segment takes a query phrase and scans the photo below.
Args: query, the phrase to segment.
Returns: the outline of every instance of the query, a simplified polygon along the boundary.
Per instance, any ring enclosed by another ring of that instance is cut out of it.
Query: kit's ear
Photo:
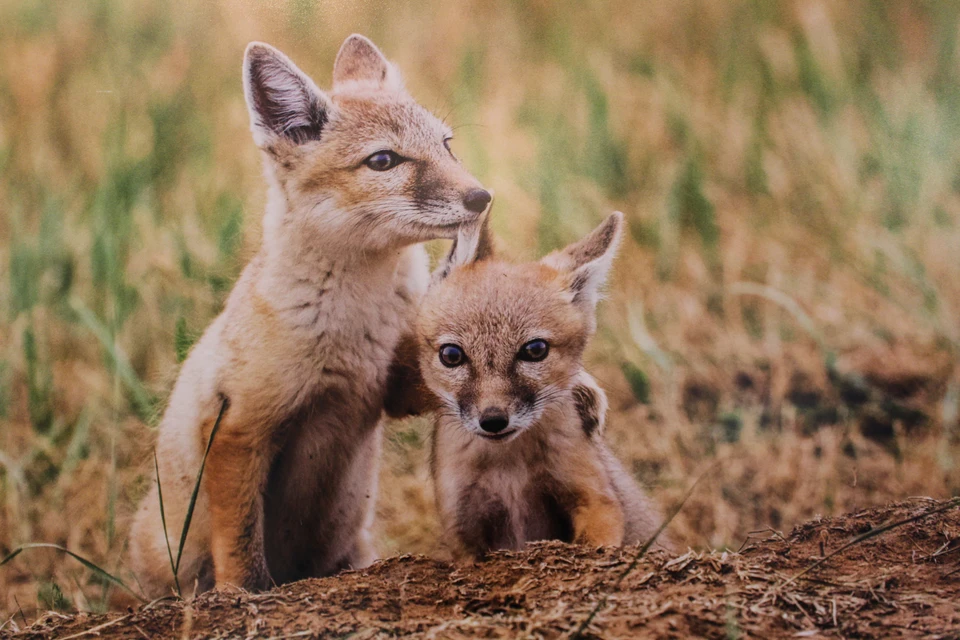
[[[454,268],[489,259],[493,256],[493,242],[491,233],[489,229],[490,207],[488,207],[479,220],[471,224],[461,226],[448,254],[440,263],[434,273],[433,279],[435,282],[446,278]]]
[[[319,140],[329,115],[330,100],[287,56],[271,46],[260,42],[251,42],[246,49],[243,66],[243,80],[245,96],[251,121],[251,129],[257,147],[266,148],[281,140],[302,144],[309,141]]]
[[[622,212],[614,212],[602,223],[587,236],[563,249],[552,253],[542,259],[542,263],[556,269],[564,276],[574,304],[579,305],[588,316],[593,317],[600,293],[608,275],[622,235],[623,217]]]
[[[335,60],[333,72],[333,80],[334,90],[339,89],[349,84],[366,85],[372,88],[401,89],[403,84],[399,71],[368,38],[358,34],[353,34],[344,41]]]

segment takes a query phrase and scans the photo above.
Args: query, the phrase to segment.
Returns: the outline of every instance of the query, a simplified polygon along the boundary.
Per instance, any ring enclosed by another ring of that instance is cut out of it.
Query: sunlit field
[[[129,518],[151,479],[154,430],[181,360],[222,305],[241,267],[257,248],[265,187],[241,89],[241,60],[246,43],[262,39],[282,49],[323,87],[329,86],[333,57],[351,32],[367,34],[398,64],[414,97],[455,126],[455,152],[496,196],[492,223],[504,255],[529,260],[580,237],[616,208],[630,223],[587,362],[611,399],[607,434],[612,447],[665,510],[678,506],[691,482],[708,473],[672,524],[675,539],[695,548],[738,548],[749,533],[915,495],[960,495],[960,378],[957,371],[960,319],[960,3],[733,0],[404,2],[74,1],[0,0],[0,558],[26,543],[47,542],[66,547],[132,583],[125,556]],[[388,425],[377,528],[380,552],[442,555],[427,468],[429,419],[413,419]],[[101,577],[60,552],[31,548],[0,568],[0,621],[49,610],[103,610],[108,590]]]

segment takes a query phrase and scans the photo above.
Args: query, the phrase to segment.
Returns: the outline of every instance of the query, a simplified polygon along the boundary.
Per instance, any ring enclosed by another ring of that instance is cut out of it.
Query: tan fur
[[[157,450],[168,528],[163,532],[156,486],[144,499],[132,527],[131,560],[139,582],[150,598],[169,594],[173,582],[164,533],[176,551],[192,488],[221,403],[228,403],[211,451],[178,575],[187,593],[226,583],[254,590],[300,578],[330,574],[342,568],[365,566],[376,557],[368,534],[375,501],[381,430],[379,425],[389,363],[401,333],[408,330],[428,280],[425,252],[416,242],[453,236],[459,224],[477,219],[478,213],[465,208],[465,194],[481,187],[444,146],[450,130],[411,99],[402,86],[398,72],[367,39],[352,35],[344,44],[335,64],[333,92],[323,93],[281,53],[257,42],[249,46],[244,61],[244,84],[255,142],[262,151],[269,191],[262,248],[241,275],[221,315],[212,323],[184,363],[160,427]],[[372,153],[390,149],[408,160],[387,171],[376,171],[363,163]]]
[[[651,537],[661,521],[658,511],[612,454],[602,438],[606,396],[582,367],[582,354],[595,325],[595,307],[621,233],[622,217],[618,212],[580,242],[537,263],[516,265],[489,259],[489,240],[473,241],[467,233],[484,235],[485,227],[464,232],[437,274],[447,274],[432,285],[422,304],[416,325],[421,377],[437,403],[432,468],[440,515],[450,547],[457,557],[477,557],[492,549],[521,547],[528,541],[550,538],[596,545],[635,544]],[[495,410],[509,416],[509,423],[495,441],[481,426],[481,416]],[[517,358],[523,345],[538,338],[549,342],[547,357],[537,363]],[[468,359],[459,366],[445,367],[438,354],[443,344],[460,346]],[[461,246],[481,247],[474,255],[464,255]]]

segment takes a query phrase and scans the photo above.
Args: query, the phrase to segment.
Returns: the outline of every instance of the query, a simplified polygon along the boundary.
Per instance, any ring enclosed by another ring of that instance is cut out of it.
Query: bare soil
[[[772,530],[751,535],[740,551],[687,552],[678,556],[657,552],[644,557],[624,576],[638,549],[595,549],[552,543],[538,543],[521,552],[498,552],[482,562],[460,566],[420,556],[405,555],[381,561],[365,571],[349,571],[332,578],[302,581],[260,595],[231,590],[208,593],[189,601],[162,600],[124,613],[63,615],[50,613],[19,632],[10,620],[0,637],[26,639],[98,637],[105,638],[271,637],[276,638],[378,638],[382,637],[449,638],[583,637],[592,638],[653,637],[826,637],[881,638],[891,637],[960,638],[960,508],[954,507],[863,540],[798,577],[801,572],[859,536],[885,524],[920,516],[949,504],[920,498],[876,509],[805,523],[786,536]],[[578,632],[595,609],[591,623]]]

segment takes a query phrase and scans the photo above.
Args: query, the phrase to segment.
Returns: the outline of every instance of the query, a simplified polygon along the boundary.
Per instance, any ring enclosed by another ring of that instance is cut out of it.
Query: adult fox
[[[143,500],[133,524],[130,559],[141,586],[150,598],[168,594],[173,583],[166,538],[176,548],[198,469],[219,413],[224,412],[206,463],[201,489],[179,568],[179,582],[203,590],[225,583],[253,590],[369,564],[375,557],[368,530],[373,513],[381,438],[380,421],[388,367],[400,334],[408,329],[428,279],[426,254],[417,242],[456,236],[459,225],[476,221],[492,198],[449,151],[450,129],[413,100],[404,89],[398,71],[368,39],[354,34],[344,42],[334,63],[332,92],[324,93],[282,53],[264,43],[249,44],[243,64],[243,81],[254,140],[262,153],[268,193],[261,248],[242,273],[221,314],[210,325],[183,365],[160,427],[157,454],[168,531],[163,530],[156,485]]]

